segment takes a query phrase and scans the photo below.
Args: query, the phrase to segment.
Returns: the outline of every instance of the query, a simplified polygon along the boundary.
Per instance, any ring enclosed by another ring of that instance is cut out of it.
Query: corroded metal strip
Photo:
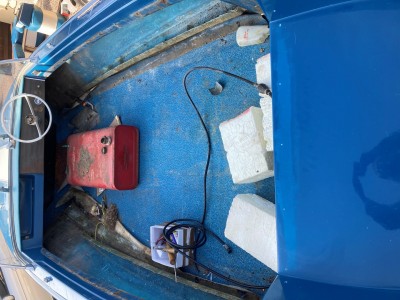
[[[237,17],[243,14],[244,10],[240,8],[236,8],[220,16],[201,25],[188,30],[188,31],[161,43],[154,47],[122,63],[118,66],[110,70],[90,83],[85,86],[82,90],[88,90],[94,86],[95,86],[107,78],[126,69],[139,62],[145,59],[155,55],[171,47],[176,44],[185,40],[201,32],[232,19]]]
[[[265,20],[259,15],[252,14],[248,15],[244,14],[208,29],[174,45],[164,51],[140,61],[129,68],[107,79],[99,85],[97,87],[94,93],[99,94],[112,88],[128,79],[132,78],[158,66],[173,60],[193,50],[219,39],[224,43],[224,37],[236,31],[239,26],[265,24]]]

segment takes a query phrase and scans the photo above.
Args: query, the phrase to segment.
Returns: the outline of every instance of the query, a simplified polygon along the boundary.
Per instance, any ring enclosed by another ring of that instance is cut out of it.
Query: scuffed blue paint
[[[29,75],[35,76],[35,70],[46,71],[56,63],[61,61],[61,63],[70,58],[73,50],[83,45],[90,39],[94,40],[107,33],[118,28],[118,24],[123,20],[130,17],[137,18],[142,18],[163,8],[167,5],[171,5],[182,0],[170,0],[165,4],[157,0],[143,0],[139,1],[133,0],[112,0],[110,1],[92,1],[58,29],[56,34],[51,35],[31,56],[31,60],[37,63],[37,67],[35,67],[30,71]],[[35,68],[42,66],[39,70]]]
[[[182,299],[221,299],[221,298],[192,287],[182,284],[177,284],[173,278],[169,278],[162,276],[158,276],[153,272],[125,259],[115,255],[101,248],[83,237],[77,237],[73,248],[75,255],[68,254],[62,257],[62,263],[67,265],[69,269],[79,276],[84,277],[86,282],[90,282],[100,288],[123,299],[157,299],[161,298],[167,300]]]
[[[9,193],[5,192],[0,192],[0,224],[1,232],[9,248],[12,249],[12,244],[10,230],[9,221],[10,223],[9,210]],[[2,186],[8,186],[8,182],[0,182],[1,187]]]
[[[133,13],[129,20],[124,21],[124,26],[93,42],[86,45],[76,54],[69,60],[69,67],[84,85],[89,84],[108,71],[136,56],[154,47],[159,44],[185,32],[191,27],[195,27],[221,15],[235,6],[218,1],[202,0],[185,0],[174,5],[169,6],[159,11],[153,13],[145,18],[137,18]]]
[[[20,205],[19,201],[20,197],[19,190],[19,175],[20,143],[16,143],[15,148],[11,152],[11,187],[12,201],[13,209],[12,207],[13,216],[13,220],[14,232],[12,233],[15,237],[16,246],[19,249],[15,250],[14,244],[9,248],[13,251],[19,251],[21,248],[20,221],[19,213]],[[15,104],[14,120],[22,120],[22,101],[16,101]],[[13,135],[20,138],[21,122],[15,122]],[[23,80],[19,87],[17,94],[21,94],[23,91]],[[9,230],[11,229],[9,225]]]
[[[255,81],[255,60],[269,52],[269,43],[241,48],[236,45],[235,34],[231,34],[174,60],[147,71],[133,78],[127,78],[114,88],[117,78],[107,80],[94,91],[91,99],[100,115],[99,128],[108,126],[116,115],[120,116],[124,124],[137,126],[140,131],[140,158],[139,187],[131,191],[105,191],[109,202],[117,204],[122,222],[142,242],[149,245],[149,226],[180,218],[201,219],[203,200],[203,185],[202,181],[207,148],[205,135],[197,117],[186,96],[182,84],[182,79],[186,71],[195,66],[204,65],[221,68]],[[223,238],[226,219],[233,199],[238,193],[255,193],[269,200],[274,201],[274,178],[253,184],[237,185],[233,184],[218,127],[221,122],[236,116],[252,105],[258,106],[260,97],[254,88],[239,81],[207,71],[199,71],[191,74],[188,80],[188,88],[200,110],[210,131],[212,142],[212,152],[208,183],[208,210],[206,226],[211,228]],[[241,249],[229,242],[234,252],[229,256],[219,243],[210,237],[205,246],[197,251],[199,260],[227,274],[253,283],[265,284],[267,278],[274,274],[271,270]],[[217,96],[212,96],[208,90],[218,80],[225,86],[224,92]],[[63,120],[64,130],[60,130],[58,138],[61,142],[70,132],[70,128],[66,127],[69,121]],[[191,272],[198,274],[194,269],[190,268]],[[212,278],[216,281],[220,281],[217,277]]]

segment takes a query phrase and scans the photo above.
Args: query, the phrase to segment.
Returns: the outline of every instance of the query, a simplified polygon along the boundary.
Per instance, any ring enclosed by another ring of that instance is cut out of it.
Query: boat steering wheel
[[[23,93],[10,98],[7,102],[5,102],[2,108],[0,118],[1,116],[1,125],[5,133],[12,139],[19,142],[24,143],[32,143],[36,142],[40,140],[49,132],[52,122],[52,114],[50,108],[46,102],[41,98],[35,95]],[[5,123],[5,117],[6,109],[9,105],[18,100],[24,98],[28,105],[30,110],[31,115],[26,116],[26,121],[28,125],[35,125],[38,133],[38,137],[30,140],[26,140],[20,139],[12,135],[8,129]],[[33,98],[35,105],[44,105],[48,112],[49,118],[49,122],[44,132],[42,132],[38,122],[38,117],[35,113],[30,98]]]

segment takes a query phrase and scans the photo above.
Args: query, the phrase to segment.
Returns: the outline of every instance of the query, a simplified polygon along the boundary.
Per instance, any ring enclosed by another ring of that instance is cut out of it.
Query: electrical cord
[[[187,78],[193,71],[201,69],[208,70],[223,74],[240,80],[257,88],[259,92],[272,96],[270,89],[264,84],[259,84],[237,75],[229,72],[211,67],[203,66],[199,66],[191,69],[186,73],[183,79],[183,84],[185,92],[199,119],[206,134],[208,148],[207,157],[203,179],[203,214],[200,222],[192,219],[176,219],[166,224],[163,229],[163,236],[166,242],[177,252],[186,257],[197,266],[199,266],[216,276],[226,281],[243,288],[265,290],[269,286],[254,285],[242,282],[231,278],[201,263],[196,260],[196,250],[205,244],[207,240],[207,233],[211,234],[225,249],[228,253],[232,252],[231,248],[217,235],[212,231],[205,228],[204,224],[207,212],[207,176],[210,162],[211,152],[211,140],[209,132],[205,123],[198,109],[189,93],[187,86]],[[184,228],[193,228],[195,238],[193,243],[189,245],[179,245],[171,238],[176,230]],[[193,257],[184,252],[186,252],[193,249]]]
[[[199,262],[195,259],[186,253],[189,250],[195,250],[200,247],[204,245],[207,240],[205,232],[212,232],[205,228],[203,224],[195,220],[189,219],[177,219],[166,224],[163,230],[163,235],[167,243],[179,253],[188,258],[189,260],[203,268],[207,271],[216,276],[228,282],[235,284],[235,285],[243,288],[264,290],[268,288],[268,286],[254,285],[245,283],[224,275],[217,271]],[[171,237],[175,230],[192,227],[195,231],[200,232],[201,238],[192,245],[185,245],[187,246],[180,245],[174,242]],[[219,241],[221,239],[218,237]],[[172,226],[169,228],[167,227]]]
[[[242,81],[252,86],[256,87],[259,93],[263,93],[272,96],[271,90],[264,84],[259,84],[237,75],[226,71],[211,67],[203,66],[198,66],[189,70],[185,75],[183,79],[183,84],[185,92],[199,119],[206,134],[207,139],[208,151],[207,158],[203,180],[203,188],[204,186],[203,195],[204,202],[203,214],[201,223],[204,224],[205,219],[207,210],[207,193],[206,189],[207,185],[207,177],[209,166],[211,154],[211,140],[209,132],[203,119],[198,109],[188,91],[187,86],[187,78],[193,71],[201,69],[214,71],[215,72],[224,74]]]

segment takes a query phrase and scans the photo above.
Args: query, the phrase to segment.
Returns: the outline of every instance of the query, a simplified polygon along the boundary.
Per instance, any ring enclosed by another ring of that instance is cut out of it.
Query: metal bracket
[[[0,187],[0,192],[9,192],[9,188],[4,187]]]
[[[9,149],[14,149],[16,145],[16,144],[15,140],[11,139],[7,134],[1,134],[0,137],[0,139],[4,139],[2,140],[8,139],[9,141],[9,145],[6,147]]]

